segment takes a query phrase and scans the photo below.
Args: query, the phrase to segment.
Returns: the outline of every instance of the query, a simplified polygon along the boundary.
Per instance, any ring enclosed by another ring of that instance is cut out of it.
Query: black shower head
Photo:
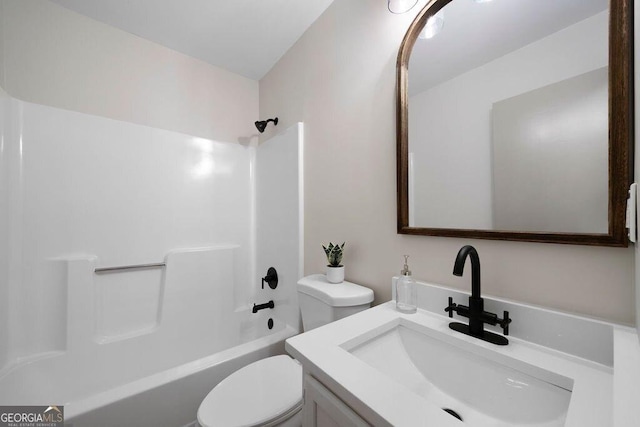
[[[260,133],[263,133],[266,127],[269,122],[273,122],[275,126],[276,125],[278,124],[278,119],[277,117],[273,119],[269,119],[265,121],[257,121],[256,120],[255,125],[257,129]]]
[[[266,121],[256,121],[255,124],[256,127],[260,133],[263,133],[266,127],[267,123]]]

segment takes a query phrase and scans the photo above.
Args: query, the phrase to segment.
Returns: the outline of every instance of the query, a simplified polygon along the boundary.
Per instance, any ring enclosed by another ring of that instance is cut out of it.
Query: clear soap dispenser
[[[417,290],[414,281],[411,276],[411,272],[408,266],[408,255],[404,255],[405,263],[396,287],[396,307],[398,311],[405,313],[415,313],[417,310],[416,300],[417,302]]]

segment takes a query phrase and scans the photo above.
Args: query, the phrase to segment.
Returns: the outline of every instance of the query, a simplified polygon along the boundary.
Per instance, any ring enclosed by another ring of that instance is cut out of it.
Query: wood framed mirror
[[[627,247],[628,241],[625,223],[626,201],[633,174],[633,0],[556,0],[548,3],[537,0],[432,0],[421,10],[409,28],[400,47],[397,62],[397,232],[404,234]]]

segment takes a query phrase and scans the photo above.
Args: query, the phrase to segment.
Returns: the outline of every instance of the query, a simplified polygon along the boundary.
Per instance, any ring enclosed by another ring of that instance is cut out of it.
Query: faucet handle
[[[449,312],[448,313],[449,318],[453,318],[453,312],[456,311],[457,305],[456,303],[453,303],[453,301],[452,297],[448,297],[448,307],[444,308],[445,312]]]
[[[504,335],[509,335],[509,325],[512,321],[513,320],[509,318],[509,312],[504,310],[503,315],[503,319],[499,320],[499,324],[503,330]]]
[[[266,276],[262,278],[262,289],[264,289],[265,282],[268,284],[271,289],[275,289],[277,287],[278,283],[278,277],[276,269],[273,267],[269,267],[268,271]]]

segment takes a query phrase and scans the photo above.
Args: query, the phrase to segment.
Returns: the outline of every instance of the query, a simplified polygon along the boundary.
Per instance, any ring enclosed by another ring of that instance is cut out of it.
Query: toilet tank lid
[[[372,302],[374,298],[374,294],[372,290],[363,286],[346,281],[338,284],[329,283],[324,274],[316,274],[304,277],[298,281],[298,291],[320,300],[330,306],[337,307],[353,306],[365,304]]]

